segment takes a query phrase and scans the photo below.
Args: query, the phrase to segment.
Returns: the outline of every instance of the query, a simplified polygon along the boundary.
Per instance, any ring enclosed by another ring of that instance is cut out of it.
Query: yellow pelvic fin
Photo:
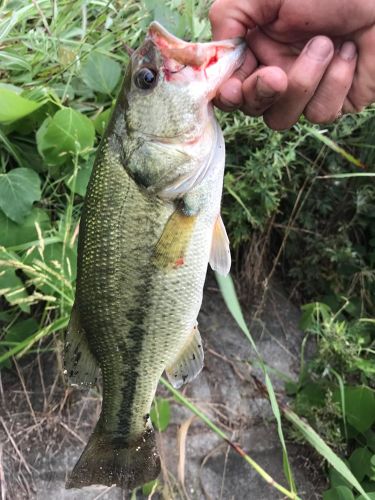
[[[187,341],[179,353],[175,361],[170,366],[166,368],[166,373],[171,384],[176,388],[178,388],[194,379],[202,370],[204,362],[204,354],[201,337],[197,325],[195,325]]]
[[[209,262],[212,269],[216,271],[220,274],[225,276],[229,273],[231,265],[231,255],[229,245],[229,240],[225,228],[224,224],[220,215],[219,215],[215,223],[214,227],[212,240],[210,257]]]
[[[188,216],[182,213],[180,209],[176,209],[170,217],[159,240],[155,246],[153,258],[154,263],[160,268],[175,268],[184,264],[185,254],[195,226],[196,220],[196,216]]]
[[[70,384],[85,387],[96,384],[99,374],[99,368],[95,358],[89,347],[85,332],[80,322],[77,306],[75,304],[72,309],[71,316],[69,323],[65,340],[64,353],[64,362],[65,372]]]

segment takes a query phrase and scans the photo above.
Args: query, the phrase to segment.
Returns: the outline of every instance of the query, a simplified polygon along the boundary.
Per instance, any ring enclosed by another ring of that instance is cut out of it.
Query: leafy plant
[[[347,301],[344,306],[335,313],[325,303],[313,303],[302,306],[301,327],[316,340],[316,353],[312,359],[306,362],[303,358],[299,382],[295,384],[288,384],[287,389],[290,395],[294,396],[294,407],[297,413],[307,418],[313,427],[321,431],[325,440],[347,457],[347,465],[367,493],[375,492],[375,478],[373,467],[375,448],[373,427],[375,423],[375,391],[370,387],[374,372],[374,343],[375,333],[373,322],[365,319],[349,321],[344,314],[345,310],[349,303]],[[329,473],[331,488],[324,494],[324,498],[354,498],[350,485],[345,474],[338,474],[331,469]]]

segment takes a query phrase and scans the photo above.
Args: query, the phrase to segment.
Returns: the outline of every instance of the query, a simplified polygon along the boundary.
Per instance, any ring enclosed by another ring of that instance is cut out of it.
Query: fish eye
[[[155,70],[148,68],[145,67],[138,70],[134,76],[134,82],[135,84],[139,89],[146,90],[153,88],[156,84],[157,80],[157,73]]]

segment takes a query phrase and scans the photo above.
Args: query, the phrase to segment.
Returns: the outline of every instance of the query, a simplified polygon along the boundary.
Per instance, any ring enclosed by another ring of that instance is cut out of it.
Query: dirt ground
[[[104,488],[93,487],[85,490],[65,490],[64,485],[67,477],[83,448],[100,412],[100,395],[98,390],[82,391],[66,387],[63,380],[60,358],[53,351],[22,359],[12,371],[3,370],[0,374],[0,464],[1,500],[36,499],[90,500],[128,498],[128,493],[114,487]],[[213,277],[208,277],[199,324],[205,348],[205,367],[200,376],[183,391],[196,405],[210,415],[215,422],[277,481],[286,486],[282,470],[282,455],[270,406],[252,381],[251,375],[260,376],[251,347],[227,311]],[[268,484],[237,454],[186,409],[171,399],[171,421],[166,431],[158,434],[158,443],[162,461],[162,475],[163,491],[156,494],[152,498],[232,500],[248,499],[261,500],[273,500],[285,498]],[[299,348],[302,338],[298,328],[298,312],[288,301],[283,293],[276,287],[271,289],[261,315],[254,322],[254,309],[245,312],[259,349],[266,363],[274,369],[273,381],[282,399],[283,383],[277,373],[281,372],[295,378],[299,362]],[[319,499],[325,486],[312,452],[306,447],[288,443],[288,448],[299,495],[304,500]],[[158,391],[165,397],[170,397],[164,388]],[[143,498],[139,491],[135,498]]]

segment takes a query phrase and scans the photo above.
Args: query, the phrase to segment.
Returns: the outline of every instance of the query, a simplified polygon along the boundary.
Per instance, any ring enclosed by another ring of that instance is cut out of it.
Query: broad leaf
[[[345,387],[345,411],[347,420],[356,430],[362,433],[368,430],[375,422],[375,396],[373,391],[369,387],[363,386],[358,387]],[[334,399],[338,401],[340,400],[340,395],[336,393],[334,395]]]
[[[37,132],[37,142],[38,150],[49,165],[61,165],[69,159],[69,155],[73,155],[77,154],[81,155],[87,153],[93,146],[95,138],[95,130],[92,121],[82,114],[70,108],[66,108],[59,111],[51,118],[47,118]]]
[[[27,298],[28,295],[23,283],[19,276],[17,276],[15,267],[8,266],[6,261],[12,259],[14,254],[6,252],[0,248],[0,296],[4,296],[7,301],[11,304],[19,304],[19,307],[25,312],[29,312],[31,306],[21,303],[23,299]]]
[[[5,174],[0,174],[0,207],[8,218],[21,225],[27,215],[31,212],[33,203],[40,200],[41,196],[40,181],[39,175],[33,170],[26,168],[16,168]]]
[[[349,459],[350,468],[360,483],[364,479],[366,475],[369,476],[371,475],[371,461],[372,455],[368,448],[364,447],[365,448],[358,448],[354,450]]]
[[[170,406],[168,400],[158,397],[154,399],[154,404],[152,408],[150,413],[150,417],[154,426],[160,431],[164,431],[168,427],[170,419]]]
[[[15,246],[26,243],[38,240],[38,233],[35,225],[38,224],[42,232],[50,228],[50,220],[47,212],[38,208],[33,208],[30,214],[27,216],[22,224],[17,224],[9,219],[0,210],[0,225],[1,229],[0,234],[0,245],[7,247]]]
[[[120,78],[122,70],[121,65],[109,57],[102,54],[96,51],[92,51],[87,60],[82,67],[81,76],[86,85],[95,91],[105,94],[111,94],[115,88]]]
[[[39,329],[39,323],[33,318],[27,318],[29,319],[19,321],[10,327],[4,339],[8,342],[20,342],[24,340],[30,336],[34,333]]]
[[[41,107],[45,102],[38,102],[27,99],[8,89],[4,88],[0,88],[0,123],[7,123],[15,121],[28,115],[32,113],[37,109]]]
[[[354,500],[354,496],[351,490],[345,486],[339,486],[330,489],[323,493],[323,500]]]

